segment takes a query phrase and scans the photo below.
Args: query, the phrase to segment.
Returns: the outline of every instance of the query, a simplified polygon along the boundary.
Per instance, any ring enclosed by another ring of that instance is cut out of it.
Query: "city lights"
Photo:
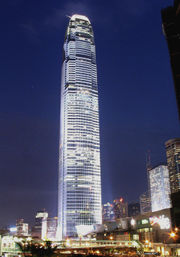
[[[26,256],[73,257],[83,256],[92,257],[153,257],[157,256],[170,257],[180,256],[180,131],[175,106],[172,84],[174,84],[178,112],[180,120],[180,0],[172,0],[169,7],[162,1],[106,1],[95,1],[73,0],[36,1],[9,0],[3,1],[1,13],[1,50],[1,69],[0,84],[2,88],[1,112],[3,117],[0,128],[1,142],[0,166],[1,172],[0,257],[22,257]],[[94,31],[97,35],[97,46],[98,52],[96,61],[96,47]],[[75,14],[77,9],[83,14]],[[97,65],[100,73],[97,77]],[[85,16],[89,14],[92,20]]]

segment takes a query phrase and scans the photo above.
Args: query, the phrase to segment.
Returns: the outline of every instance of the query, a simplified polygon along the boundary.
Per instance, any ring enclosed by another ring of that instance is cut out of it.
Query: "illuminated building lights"
[[[155,217],[157,216],[151,217],[149,218],[150,222],[150,223],[152,226],[156,224],[157,224],[159,225],[161,229],[170,229],[171,225],[170,219],[167,217],[164,216],[166,215],[162,215],[158,217]]]
[[[149,171],[150,192],[151,196],[151,204],[152,212],[159,211],[165,209],[167,209],[171,207],[170,192],[169,173],[169,171],[166,165],[160,165],[150,170]]]
[[[79,230],[90,231],[93,225],[102,223],[101,202],[101,178],[100,155],[99,120],[98,93],[97,76],[96,57],[93,30],[90,22],[87,17],[80,15],[73,15],[70,19],[65,38],[62,70],[61,93],[60,147],[59,166],[59,188],[58,213],[59,219],[58,224],[58,229],[59,239],[67,237],[77,237]]]

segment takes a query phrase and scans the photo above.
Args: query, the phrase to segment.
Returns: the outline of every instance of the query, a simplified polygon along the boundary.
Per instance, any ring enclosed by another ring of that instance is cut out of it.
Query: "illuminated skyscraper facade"
[[[150,192],[151,196],[151,206],[152,212],[159,211],[164,209],[171,208],[170,192],[169,173],[168,169],[166,165],[160,165],[150,170],[149,171]]]
[[[180,138],[177,138],[169,140],[165,143],[166,151],[167,161],[169,172],[170,181],[170,185],[171,193],[173,193],[180,192]]]
[[[88,18],[81,15],[73,15],[70,19],[65,38],[62,70],[61,93],[61,113],[60,136],[60,159],[59,164],[60,168],[59,181],[59,205],[58,209],[59,223],[59,234],[61,238],[70,237],[76,237],[79,230],[84,234],[93,229],[93,225],[102,223],[101,196],[101,178],[100,155],[99,120],[98,93],[97,76],[96,58],[94,38],[92,27]]]

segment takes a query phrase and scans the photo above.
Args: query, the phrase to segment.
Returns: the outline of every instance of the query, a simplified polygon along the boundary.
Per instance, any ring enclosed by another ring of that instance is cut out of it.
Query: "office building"
[[[155,167],[149,171],[150,190],[151,198],[151,208],[152,212],[159,211],[164,209],[171,208],[170,192],[169,173],[168,169],[166,165],[160,165],[156,167]]]
[[[54,241],[56,240],[57,232],[58,218],[56,217],[52,217],[54,218],[47,218],[47,229],[46,236],[47,240]]]
[[[151,205],[150,194],[148,190],[147,192],[143,193],[140,197],[140,210],[141,214],[143,214],[147,213],[151,211]]]
[[[169,140],[165,143],[166,151],[167,162],[169,173],[170,183],[170,187],[171,193],[175,193],[179,191],[180,191],[180,138],[176,138],[174,139]]]
[[[58,230],[59,238],[72,237],[77,237],[78,231],[82,231],[83,235],[93,230],[96,224],[102,224],[101,193],[101,178],[100,155],[99,120],[98,93],[97,74],[95,46],[92,25],[87,17],[80,15],[73,15],[70,19],[65,38],[63,50],[62,78],[61,83],[61,108],[60,131],[59,185],[58,216]]]
[[[16,224],[17,232],[16,232],[18,236],[28,236],[29,232],[28,234],[29,230],[29,227],[27,223],[24,223],[24,219],[18,219],[16,222]]]
[[[108,202],[105,204],[103,204],[102,211],[102,216],[103,222],[110,221],[114,221],[115,217],[113,208],[113,204],[112,204]]]
[[[132,203],[128,204],[128,216],[130,217],[134,217],[140,214],[140,203],[136,202],[137,203]]]
[[[173,75],[175,91],[179,115],[179,119],[180,117],[180,67],[180,18],[180,1],[178,0],[174,0],[174,4],[162,10],[162,15],[163,31],[165,35],[167,41],[169,52],[172,71]]]
[[[48,213],[44,210],[37,212],[36,216],[35,217],[35,224],[33,228],[32,229],[32,237],[40,239],[46,239],[47,223]]]
[[[113,202],[113,204],[114,208],[113,206],[114,211],[115,219],[125,218],[128,217],[128,203],[124,201],[124,199],[122,198],[118,198],[120,199],[115,199]]]

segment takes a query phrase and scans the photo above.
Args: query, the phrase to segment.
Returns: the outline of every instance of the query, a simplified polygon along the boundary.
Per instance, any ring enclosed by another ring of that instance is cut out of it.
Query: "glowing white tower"
[[[64,47],[64,52],[62,68],[61,95],[61,113],[60,136],[60,156],[59,165],[60,169],[59,180],[59,205],[58,209],[59,223],[59,230],[62,238],[69,237],[75,237],[79,234],[84,234],[93,229],[94,224],[102,224],[101,203],[101,178],[100,155],[99,120],[98,95],[96,57],[93,30],[90,22],[87,17],[80,15],[73,15],[70,19],[65,38]]]

